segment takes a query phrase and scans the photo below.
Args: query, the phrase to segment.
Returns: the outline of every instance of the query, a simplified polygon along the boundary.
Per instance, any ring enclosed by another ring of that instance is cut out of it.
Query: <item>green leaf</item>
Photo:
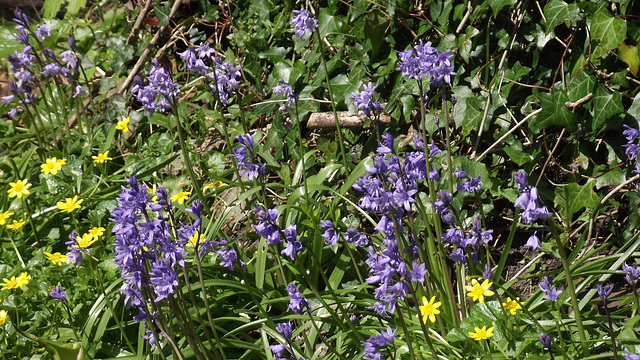
[[[43,9],[44,17],[47,18],[54,18],[58,12],[61,8],[64,0],[45,0],[44,4],[43,5]]]
[[[592,179],[584,185],[579,185],[575,183],[557,187],[555,191],[554,204],[557,208],[561,209],[563,213],[569,212],[570,216],[584,208],[594,208],[599,204],[600,199],[593,189],[596,183],[596,181]]]
[[[604,87],[598,87],[595,92],[593,100],[593,128],[596,133],[600,132],[604,127],[605,121],[615,115],[622,113],[624,109],[622,105],[622,97],[619,91],[611,93]]]
[[[591,38],[596,41],[606,50],[612,50],[617,48],[619,43],[623,42],[627,35],[627,24],[623,19],[613,16],[605,9],[601,9],[593,15],[591,26]]]
[[[74,16],[78,14],[80,9],[84,8],[86,4],[86,0],[69,0],[68,6],[67,8],[68,14],[72,15]]]
[[[575,131],[577,123],[577,116],[565,108],[564,104],[568,101],[568,94],[564,91],[555,89],[550,93],[540,93],[538,96],[542,110],[535,120],[534,125],[540,128],[547,128],[551,126],[560,126],[565,128],[569,131]]]
[[[631,46],[621,42],[618,46],[618,51],[620,60],[624,61],[629,67],[629,71],[635,76],[637,76],[639,65],[640,67],[640,48],[636,46]]]
[[[569,85],[567,91],[568,101],[574,102],[584,97],[593,92],[596,81],[595,77],[587,75],[584,71],[581,71]]]
[[[631,105],[627,111],[626,114],[631,116],[632,117],[636,120],[637,124],[635,127],[640,127],[640,95],[637,94],[634,98],[634,99]]]
[[[381,48],[384,43],[386,36],[385,34],[390,22],[388,18],[384,16],[381,12],[374,9],[368,15],[364,27],[364,37],[370,40],[372,45],[371,56],[376,57],[380,51]]]
[[[547,34],[554,30],[557,25],[564,22],[569,21],[575,20],[579,18],[579,9],[577,4],[568,4],[561,0],[554,0],[545,5],[543,12],[546,19],[545,25]]]
[[[503,7],[508,6],[510,7],[516,4],[516,0],[488,0],[487,2],[491,8],[493,13],[493,17],[496,18],[498,14]]]
[[[172,5],[170,2],[169,4],[168,4],[164,6],[156,6],[154,9],[155,13],[158,18],[159,23],[158,24],[159,27],[165,26],[169,24],[169,16]]]
[[[509,157],[509,159],[515,163],[520,166],[529,162],[533,161],[535,155],[527,151],[523,151],[522,147],[522,143],[519,141],[512,145],[504,148],[504,150]]]

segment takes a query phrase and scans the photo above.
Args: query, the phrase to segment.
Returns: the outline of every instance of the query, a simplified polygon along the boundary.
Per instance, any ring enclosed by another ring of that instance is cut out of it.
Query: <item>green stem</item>
[[[568,262],[562,241],[560,238],[554,223],[552,219],[548,219],[548,223],[556,243],[562,264],[567,283],[567,288],[569,291],[575,319],[582,346],[582,351],[585,356],[589,354],[589,350],[586,344],[587,341],[584,328],[581,317],[581,313],[578,302],[575,286],[571,272],[570,266]]]
[[[398,311],[398,319],[405,335],[407,346],[412,360],[417,360],[417,359],[414,352],[413,345],[411,340],[412,336],[413,335],[409,332],[404,319],[403,313],[402,311]]]
[[[181,150],[187,169],[187,173],[188,173],[197,196],[203,204],[206,204],[204,196],[196,175],[193,169],[190,157],[188,148],[185,140],[184,131],[181,125],[181,120],[179,115],[178,110],[173,101],[171,104],[173,112],[176,118],[176,125],[178,132],[179,142]],[[209,211],[208,207],[203,207],[203,209],[207,209],[207,213]]]
[[[334,99],[327,66],[324,54],[324,47],[318,29],[314,32],[317,36],[319,49],[321,59],[325,72],[325,76],[327,83],[327,87],[331,104],[336,126],[339,145],[340,149],[346,176],[348,177],[350,172],[347,161],[346,153],[344,148],[344,144],[341,127],[338,118],[337,114],[336,105]]]
[[[606,302],[605,301],[604,306],[609,326],[609,331],[611,339],[612,344],[612,348],[615,360],[618,360],[619,358],[618,356],[616,343],[614,330],[611,317],[610,311],[608,307]]]

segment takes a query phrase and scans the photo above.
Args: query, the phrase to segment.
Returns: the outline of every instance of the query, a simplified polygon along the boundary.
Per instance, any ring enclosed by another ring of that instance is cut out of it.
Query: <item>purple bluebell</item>
[[[467,173],[462,170],[458,168],[456,168],[456,170],[453,174],[455,178],[459,180],[462,179],[467,179],[468,177]]]
[[[550,349],[551,347],[551,343],[552,339],[549,335],[544,333],[540,333],[538,338],[540,342],[545,348]]]
[[[640,360],[640,354],[631,353],[628,349],[629,348],[625,348],[622,356],[627,360]]]
[[[491,267],[489,264],[485,264],[482,276],[487,279],[491,280],[493,276],[492,269],[491,271]]]
[[[636,285],[640,279],[640,267],[639,269],[636,265],[631,266],[626,263],[622,264],[622,268],[625,273],[625,280],[632,286],[636,286]]]
[[[294,282],[287,286],[287,291],[290,297],[290,301],[288,307],[297,314],[301,314],[303,310],[308,309],[309,304],[306,298],[302,296],[297,287],[294,280]]]
[[[250,181],[266,174],[266,164],[262,164],[258,165],[258,159],[254,147],[254,135],[248,134],[242,135],[236,136],[236,140],[240,143],[239,147],[234,148],[234,154],[230,156],[235,158],[237,163],[238,169],[243,171],[240,175],[247,175]]]
[[[267,241],[268,245],[274,246],[282,242],[282,238],[280,233],[280,229],[277,223],[278,217],[278,213],[277,209],[272,209],[262,210],[257,207],[253,210],[256,214],[256,220],[259,222],[258,225],[253,225],[255,230],[258,235],[264,237]]]
[[[425,277],[427,275],[428,271],[425,264],[423,263],[418,264],[417,261],[414,260],[412,264],[412,269],[407,271],[409,272],[408,273],[412,282],[415,282],[424,283]]]
[[[291,320],[287,322],[281,323],[277,325],[276,326],[276,331],[282,335],[287,341],[291,340],[293,332],[292,324]]]
[[[337,245],[339,238],[339,232],[337,232],[335,226],[333,222],[329,220],[320,220],[320,228],[325,231],[321,235],[325,240],[326,245],[331,246]]]
[[[213,93],[217,95],[224,106],[230,106],[230,96],[237,92],[240,88],[241,68],[239,65],[235,66],[229,62],[224,61],[224,59],[220,57],[214,57],[213,61],[214,61],[213,71],[207,75],[217,83],[210,86]]]
[[[365,116],[372,118],[372,114],[374,115],[379,114],[382,110],[385,104],[373,101],[374,93],[377,86],[374,86],[372,82],[368,82],[370,83],[364,85],[364,90],[359,93],[353,91],[350,95],[354,102],[355,107],[359,110],[362,111]]]
[[[275,94],[281,94],[286,96],[286,102],[281,105],[279,109],[281,112],[295,105],[297,101],[296,95],[293,89],[290,84],[286,83],[283,79],[279,79],[279,84],[272,89]]]
[[[368,360],[381,360],[382,353],[379,351],[383,348],[385,348],[389,345],[393,345],[395,341],[395,334],[396,330],[392,330],[388,324],[386,331],[383,329],[379,335],[373,335],[367,340],[361,342],[364,348],[364,354],[363,359]]]
[[[317,29],[318,25],[318,20],[312,16],[305,8],[300,10],[293,10],[293,17],[290,24],[294,27],[294,34],[303,40],[307,40],[307,33],[313,33]]]
[[[135,84],[131,90],[135,97],[143,106],[150,116],[156,111],[165,111],[171,109],[172,104],[180,92],[180,86],[173,81],[169,71],[159,64],[158,60],[154,59],[152,68],[147,78],[148,84],[143,81],[141,77],[137,76],[134,78]]]
[[[481,191],[481,187],[483,184],[481,180],[480,181],[481,177],[479,174],[477,178],[471,177],[464,183],[460,186],[460,190],[465,192],[472,193],[479,191]]]
[[[630,160],[635,161],[637,160],[638,154],[640,150],[640,145],[636,144],[636,140],[640,132],[636,129],[632,128],[625,124],[623,124],[623,128],[625,129],[622,134],[625,135],[626,143],[621,146],[625,150],[625,154],[629,156]]]
[[[451,64],[453,56],[449,50],[443,52],[432,46],[431,42],[424,43],[421,39],[418,44],[411,49],[398,52],[400,60],[396,70],[401,71],[403,76],[421,81],[426,78],[429,80],[432,87],[451,83],[451,76],[456,75]]]
[[[532,224],[541,218],[542,220],[551,218],[551,214],[544,205],[540,201],[537,188],[526,184],[527,174],[521,171],[520,171],[514,174],[514,180],[518,185],[518,189],[523,193],[514,201],[514,206],[522,208],[523,210],[520,214],[520,220],[525,224]]]
[[[369,241],[366,235],[360,232],[359,232],[355,229],[348,229],[345,233],[344,238],[345,236],[345,240],[349,243],[353,243],[356,247],[363,247],[368,245]]]
[[[526,243],[523,247],[524,248],[534,250],[534,251],[539,249],[542,248],[540,241],[540,240],[537,236],[537,232],[534,232],[528,239]]]
[[[603,286],[597,284],[597,291],[600,298],[603,304],[606,306],[609,298],[611,295],[613,288],[614,285],[612,283],[608,283]]]
[[[63,291],[63,289],[61,285],[59,285],[55,287],[49,292],[49,295],[54,299],[60,301],[66,300],[67,298],[67,293]]]
[[[540,288],[545,294],[544,299],[554,302],[558,299],[562,292],[562,291],[557,289],[553,284],[553,280],[547,275],[545,275],[542,281],[538,283]]]

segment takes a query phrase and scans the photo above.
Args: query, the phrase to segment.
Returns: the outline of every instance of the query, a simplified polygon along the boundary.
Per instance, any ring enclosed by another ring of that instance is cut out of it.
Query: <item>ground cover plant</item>
[[[456,1],[364,1],[90,2],[46,0],[41,9],[25,8],[5,13],[0,29],[6,36],[0,54],[5,59],[0,147],[0,252],[0,350],[5,358],[51,359],[639,359],[638,320],[639,197],[640,100],[637,96],[640,30],[632,1]]]

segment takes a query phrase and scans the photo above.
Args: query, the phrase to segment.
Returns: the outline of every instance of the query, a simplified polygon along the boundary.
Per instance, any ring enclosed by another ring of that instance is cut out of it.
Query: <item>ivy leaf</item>
[[[584,208],[594,208],[599,204],[600,199],[593,189],[596,183],[596,180],[591,179],[584,185],[579,185],[575,183],[557,187],[555,191],[554,204],[564,214],[568,212],[570,216]]]
[[[567,93],[569,101],[574,102],[580,99],[593,92],[596,81],[595,77],[587,75],[584,71],[579,72],[571,83],[568,88]]]
[[[64,1],[65,0],[46,0],[43,5],[43,9],[44,17],[47,18],[54,18],[58,12],[61,8]]]
[[[579,9],[577,4],[568,4],[561,0],[554,0],[546,4],[543,11],[546,19],[545,25],[547,34],[554,30],[557,25],[563,22],[576,20],[579,16]]]
[[[618,45],[618,51],[620,60],[624,61],[629,67],[629,71],[635,76],[637,76],[639,65],[640,67],[640,47],[627,45],[623,42]]]
[[[615,92],[611,93],[603,87],[598,87],[595,92],[593,100],[593,119],[592,126],[596,133],[600,132],[604,128],[604,124],[606,120],[614,116],[623,112],[622,99],[620,92]]]
[[[593,15],[591,26],[591,37],[607,50],[612,50],[617,48],[619,43],[623,42],[625,40],[627,33],[627,24],[623,19],[613,16],[605,9],[601,9]]]
[[[488,0],[487,2],[491,8],[493,13],[493,17],[496,18],[498,14],[503,7],[507,6],[511,7],[511,6],[515,5],[516,1],[514,0]]]
[[[634,98],[634,99],[631,105],[627,111],[626,114],[630,116],[635,119],[637,123],[637,127],[640,127],[640,95],[637,94]]]
[[[86,4],[86,0],[69,0],[68,6],[67,8],[68,14],[73,15],[75,15],[74,16],[78,14],[80,9],[84,8]]]
[[[542,109],[541,113],[536,118],[534,124],[536,127],[543,128],[547,128],[551,126],[560,126],[565,128],[569,131],[575,131],[577,123],[577,116],[565,108],[564,104],[568,101],[568,94],[564,91],[555,89],[550,93],[541,93],[537,95]]]

